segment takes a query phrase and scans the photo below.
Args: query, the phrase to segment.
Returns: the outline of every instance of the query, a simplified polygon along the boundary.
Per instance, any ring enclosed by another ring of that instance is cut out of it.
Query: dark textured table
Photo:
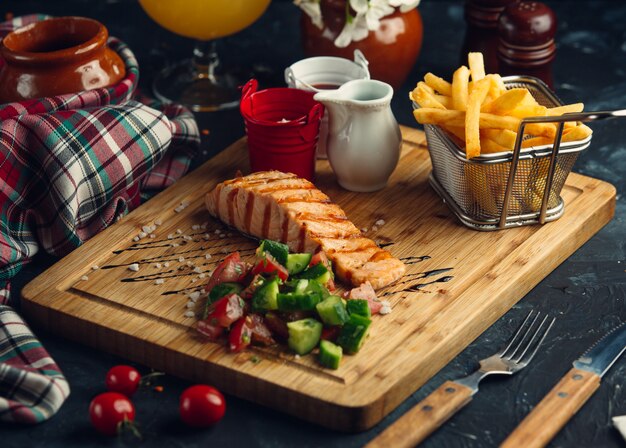
[[[492,353],[505,339],[531,308],[549,311],[559,319],[533,364],[512,378],[485,380],[474,400],[428,440],[423,446],[476,447],[495,446],[504,439],[591,343],[616,324],[626,320],[626,206],[623,196],[626,185],[626,122],[616,120],[595,124],[592,146],[580,156],[574,170],[613,183],[619,191],[615,219],[546,278],[502,318],[370,432],[352,435],[333,432],[228,395],[226,418],[212,430],[190,430],[179,423],[177,411],[179,393],[190,384],[169,376],[163,379],[164,392],[141,391],[134,398],[144,437],[143,441],[130,443],[97,435],[89,424],[87,410],[90,399],[104,389],[103,379],[107,369],[123,360],[44,333],[38,335],[65,373],[72,387],[71,396],[53,420],[35,427],[0,424],[0,447],[120,446],[124,445],[193,447],[198,446],[258,446],[262,447],[361,446],[444,381],[472,371],[476,360]],[[554,67],[555,89],[565,102],[584,101],[587,111],[626,107],[626,2],[597,0],[592,2],[548,1],[559,17],[558,52]],[[163,30],[149,20],[134,0],[88,1],[4,0],[0,5],[0,17],[9,11],[17,15],[34,12],[95,17],[107,25],[112,33],[129,43],[140,60],[143,89],[148,90],[153,73],[167,61],[184,57],[191,51],[191,42]],[[263,86],[281,85],[283,68],[304,56],[300,47],[298,9],[286,1],[276,1],[254,26],[221,42],[225,62],[252,66]],[[420,8],[425,23],[424,49],[406,84],[395,94],[394,111],[401,124],[414,125],[406,93],[426,71],[449,75],[458,64],[464,28],[462,1],[424,0]],[[611,417],[626,413],[626,356],[606,375],[599,390],[553,441],[553,446],[617,447],[625,445],[611,423]],[[201,128],[212,130],[204,140],[199,164],[243,135],[243,126],[237,111],[198,115]],[[15,303],[22,286],[57,260],[41,254],[13,281]]]

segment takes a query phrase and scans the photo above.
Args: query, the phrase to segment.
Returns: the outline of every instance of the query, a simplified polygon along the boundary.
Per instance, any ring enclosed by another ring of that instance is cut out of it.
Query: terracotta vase
[[[79,17],[61,17],[33,23],[10,33],[0,42],[0,51],[4,64],[0,70],[0,103],[71,93],[113,85],[121,80],[125,75],[125,66],[119,55],[107,47],[108,30],[100,23],[91,19]]]
[[[372,78],[389,83],[396,89],[402,85],[415,63],[421,50],[423,34],[423,26],[421,16],[417,9],[403,13],[398,10],[392,14],[382,19],[380,28],[375,31],[371,31],[365,39],[357,42],[353,42],[345,48],[339,48],[334,45],[334,41],[344,27],[345,22],[346,0],[321,0],[321,7],[324,24],[324,29],[317,28],[306,14],[302,14],[301,22],[302,40],[305,53],[310,57],[315,56],[335,56],[352,59],[354,50],[360,48],[369,62],[369,70]]]

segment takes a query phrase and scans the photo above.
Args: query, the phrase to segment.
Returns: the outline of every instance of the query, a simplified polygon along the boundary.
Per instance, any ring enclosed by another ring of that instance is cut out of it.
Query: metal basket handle
[[[504,229],[506,225],[510,199],[519,161],[520,152],[521,152],[525,126],[531,123],[558,123],[558,126],[550,157],[550,161],[538,222],[543,225],[546,220],[546,215],[549,198],[556,169],[556,157],[559,151],[565,123],[574,121],[581,122],[587,122],[596,121],[613,118],[626,118],[626,109],[620,110],[591,112],[569,113],[552,117],[532,117],[524,118],[520,123],[513,152],[507,185],[504,197],[502,210],[499,222],[499,228]]]

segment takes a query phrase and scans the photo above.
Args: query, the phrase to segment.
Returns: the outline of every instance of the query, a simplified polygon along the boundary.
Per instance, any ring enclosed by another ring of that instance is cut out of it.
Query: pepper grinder
[[[556,55],[556,47],[554,39],[557,27],[557,21],[555,13],[545,4],[535,1],[521,1],[523,2],[508,5],[500,16],[498,24],[498,32],[499,40],[498,49],[499,71],[502,75],[528,75],[537,77],[541,79],[552,88],[552,63]]]
[[[470,52],[479,52],[483,53],[485,64],[486,73],[496,73],[498,69],[497,49],[498,45],[498,36],[497,32],[499,16],[507,5],[518,2],[520,0],[466,0],[465,5],[465,18],[468,25],[460,58],[462,66],[467,64],[467,54]]]

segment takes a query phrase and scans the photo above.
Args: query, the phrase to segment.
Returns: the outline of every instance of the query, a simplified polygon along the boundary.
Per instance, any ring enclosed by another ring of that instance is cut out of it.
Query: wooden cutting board
[[[404,145],[399,165],[385,190],[368,194],[347,192],[337,185],[327,161],[318,161],[316,185],[343,207],[354,223],[407,264],[407,275],[397,284],[379,291],[380,297],[391,302],[393,313],[374,317],[370,337],[359,354],[345,357],[338,371],[321,368],[312,355],[298,358],[283,349],[257,349],[232,355],[224,344],[205,342],[193,328],[195,318],[185,316],[188,293],[198,289],[224,254],[237,250],[250,257],[257,244],[220,224],[204,212],[203,195],[219,182],[249,169],[244,138],[57,263],[23,289],[22,309],[31,324],[151,367],[193,381],[210,383],[227,392],[324,426],[345,431],[362,431],[374,425],[429,379],[613,217],[616,189],[608,183],[571,173],[562,193],[567,208],[563,217],[550,224],[483,233],[463,228],[426,182],[431,168],[423,132],[403,127]],[[133,241],[144,225],[152,225],[157,219],[163,222],[148,237]],[[135,261],[140,267],[136,273],[128,268]]]

